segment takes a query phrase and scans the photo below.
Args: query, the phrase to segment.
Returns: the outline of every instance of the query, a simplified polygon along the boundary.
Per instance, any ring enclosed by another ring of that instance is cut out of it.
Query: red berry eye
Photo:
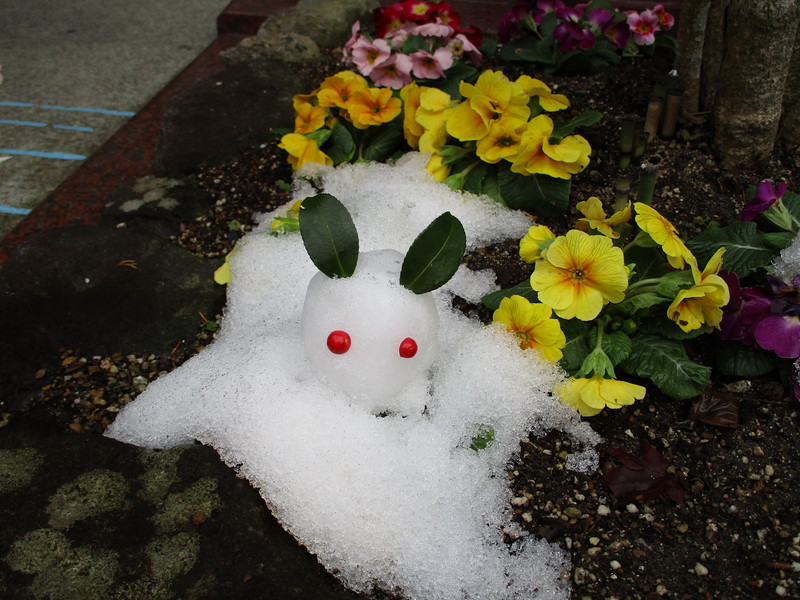
[[[351,338],[347,332],[339,330],[335,330],[329,334],[327,341],[327,345],[330,351],[335,354],[343,354],[347,352],[351,345]]]
[[[417,353],[418,349],[417,343],[413,339],[409,337],[404,339],[400,344],[399,349],[399,353],[401,357],[406,358],[412,358]]]

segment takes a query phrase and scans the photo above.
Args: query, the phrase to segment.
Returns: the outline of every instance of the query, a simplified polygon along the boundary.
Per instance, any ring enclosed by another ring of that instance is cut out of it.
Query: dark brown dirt
[[[569,472],[564,464],[570,440],[555,434],[523,443],[520,459],[511,469],[515,515],[527,529],[569,549],[573,558],[572,580],[575,599],[621,598],[743,598],[800,597],[800,514],[796,491],[800,461],[797,427],[800,413],[777,380],[731,381],[717,376],[714,386],[732,396],[739,412],[738,426],[731,428],[716,427],[690,419],[691,401],[675,401],[652,391],[638,404],[591,418],[591,424],[603,438],[600,470],[590,474]],[[767,167],[729,174],[718,168],[711,146],[710,128],[701,114],[691,122],[682,122],[674,140],[654,140],[642,159],[659,158],[660,169],[653,205],[674,223],[686,238],[695,235],[711,221],[730,223],[744,203],[745,189],[765,178],[787,181],[792,190],[800,190],[797,149],[779,147]],[[175,241],[198,255],[221,258],[254,223],[252,215],[284,204],[291,172],[273,137],[222,163],[199,165],[192,177],[216,199],[213,210],[195,221],[184,223]],[[592,162],[586,171],[574,179],[571,204],[595,195],[611,207],[617,173],[619,129],[624,116],[643,117],[655,83],[670,71],[669,57],[623,61],[617,69],[588,77],[540,77],[572,100],[574,110],[594,109],[605,113],[603,122],[583,132],[593,146]],[[205,344],[211,335],[202,331],[196,342],[177,349],[170,357],[113,356],[81,359],[65,353],[61,371],[42,393],[42,401],[58,406],[64,424],[75,431],[102,430],[124,403],[158,373],[172,368]],[[606,451],[613,447],[638,455],[642,441],[650,442],[667,460],[666,475],[675,479],[685,492],[685,503],[679,504],[667,498],[616,500],[603,475],[619,463]],[[470,266],[494,268],[503,287],[522,281],[531,269],[517,260],[515,244],[475,251],[468,259]],[[573,224],[576,214],[573,208],[568,216],[543,222],[562,232]],[[319,66],[320,77],[338,66],[330,62]],[[631,169],[634,194],[639,173]]]

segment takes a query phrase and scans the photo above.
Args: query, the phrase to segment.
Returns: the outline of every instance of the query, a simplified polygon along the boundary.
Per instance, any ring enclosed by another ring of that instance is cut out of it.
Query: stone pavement
[[[131,3],[120,0],[83,0],[79,3],[56,0],[37,0],[33,2],[6,2],[0,14],[0,63],[4,80],[0,87],[0,156],[10,157],[0,164],[0,239],[77,167],[217,38],[215,19],[231,0],[143,0]]]
[[[175,343],[196,336],[199,324],[197,313],[218,314],[224,301],[224,288],[213,283],[212,275],[219,262],[197,258],[169,241],[181,221],[206,210],[210,199],[184,175],[198,160],[222,160],[269,136],[269,128],[292,123],[291,95],[318,83],[287,75],[292,68],[278,56],[260,62],[256,72],[242,60],[226,65],[219,55],[247,36],[236,31],[222,34],[42,202],[0,243],[0,454],[0,599],[165,599],[287,598],[332,600],[355,598],[276,522],[255,490],[218,459],[213,450],[195,444],[162,452],[143,450],[92,434],[75,435],[61,428],[45,408],[30,405],[42,383],[35,373],[52,372],[63,347],[85,355],[168,353]],[[366,5],[362,0],[301,0],[339,5],[326,29],[341,30],[341,39]],[[225,28],[246,21],[255,33],[265,2],[240,0],[238,7],[257,4],[255,11],[221,15]],[[277,12],[269,21],[284,31],[289,25]],[[295,3],[267,2],[269,11]]]

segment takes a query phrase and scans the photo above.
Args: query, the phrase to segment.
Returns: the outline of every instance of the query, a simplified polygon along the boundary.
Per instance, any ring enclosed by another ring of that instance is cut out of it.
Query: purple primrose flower
[[[626,20],[608,23],[602,30],[603,33],[615,48],[622,49],[626,47],[631,36],[631,32]]]
[[[587,29],[582,29],[577,23],[570,21],[565,21],[557,25],[553,32],[553,36],[559,48],[563,52],[569,52],[578,48],[585,50],[593,46],[595,42],[595,38],[591,31]]]
[[[531,8],[529,4],[526,0],[517,0],[510,10],[502,17],[498,25],[498,39],[502,44],[520,35],[521,31],[519,24],[526,19],[531,12]]]
[[[786,183],[780,183],[775,186],[771,181],[765,180],[758,184],[754,198],[747,202],[741,213],[741,220],[746,221],[752,221],[758,216],[776,203],[784,194],[788,186]]]
[[[550,13],[562,8],[566,6],[562,0],[538,0],[536,4],[536,9],[533,13],[533,18],[536,25],[541,24],[545,16]]]
[[[773,351],[778,357],[794,359],[800,357],[800,276],[795,275],[790,284],[773,275],[767,275],[767,285],[763,287],[749,287],[740,289],[735,275],[721,272],[731,291],[731,299],[724,311],[720,334],[723,339],[736,340],[749,345],[756,345],[764,349]]]

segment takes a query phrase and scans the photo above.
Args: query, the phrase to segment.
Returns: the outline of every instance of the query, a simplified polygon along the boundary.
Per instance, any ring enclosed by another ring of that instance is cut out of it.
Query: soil
[[[602,413],[589,422],[602,437],[600,469],[589,474],[567,471],[565,457],[571,449],[569,439],[556,433],[523,442],[519,460],[510,467],[514,515],[525,528],[567,549],[572,557],[573,598],[727,598],[800,597],[800,514],[796,490],[800,461],[798,430],[800,412],[779,382],[768,379],[735,381],[716,376],[712,393],[728,394],[738,412],[738,422],[730,427],[715,426],[690,418],[692,402],[667,399],[651,387],[646,398],[632,406]],[[681,122],[677,135],[671,140],[654,139],[642,160],[657,158],[660,168],[653,205],[689,239],[713,220],[725,224],[734,220],[745,201],[745,189],[765,178],[787,181],[790,189],[800,190],[800,158],[794,149],[779,147],[766,167],[730,174],[719,169],[711,146],[710,127],[702,114]],[[221,259],[255,223],[252,216],[287,202],[286,186],[292,175],[275,136],[223,162],[198,165],[191,177],[215,198],[211,212],[183,225],[174,242],[199,255]],[[643,118],[654,84],[670,72],[670,55],[622,61],[618,68],[588,76],[538,76],[573,102],[573,110],[595,109],[606,115],[601,123],[582,132],[594,148],[589,169],[574,178],[571,204],[598,195],[610,209],[614,197],[620,124],[627,115]],[[172,369],[213,339],[214,319],[189,343],[167,356],[78,357],[65,350],[61,372],[42,390],[40,399],[74,432],[101,432],[119,410],[159,374]],[[638,456],[644,442],[651,444],[667,461],[663,476],[684,491],[682,504],[666,496],[616,499],[604,476],[620,464],[618,449]],[[518,260],[516,243],[477,250],[464,259],[471,268],[493,268],[503,288],[517,283],[529,275],[531,267]],[[541,221],[561,233],[572,225],[577,215],[574,208],[562,218]],[[318,65],[320,77],[341,68],[332,58]],[[488,310],[461,303],[464,310],[489,320]],[[638,174],[631,168],[632,188],[635,192]]]

